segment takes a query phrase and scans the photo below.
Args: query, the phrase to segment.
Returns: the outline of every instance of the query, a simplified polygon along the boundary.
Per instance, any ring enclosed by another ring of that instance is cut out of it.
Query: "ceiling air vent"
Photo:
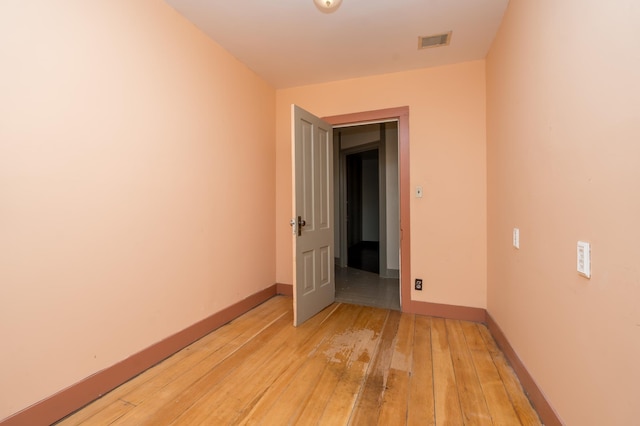
[[[449,32],[441,34],[426,36],[419,37],[419,42],[418,49],[424,49],[449,45],[451,37],[452,32],[450,30]]]

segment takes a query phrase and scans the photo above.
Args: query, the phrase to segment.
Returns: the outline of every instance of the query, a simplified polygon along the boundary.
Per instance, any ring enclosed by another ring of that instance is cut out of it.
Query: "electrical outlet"
[[[415,279],[415,290],[422,291],[423,287],[423,280],[421,279]]]

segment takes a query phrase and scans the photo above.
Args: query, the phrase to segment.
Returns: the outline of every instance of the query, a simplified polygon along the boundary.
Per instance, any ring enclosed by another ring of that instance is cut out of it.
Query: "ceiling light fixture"
[[[331,13],[338,9],[338,8],[342,2],[342,0],[313,0],[317,8],[321,11],[325,13]]]

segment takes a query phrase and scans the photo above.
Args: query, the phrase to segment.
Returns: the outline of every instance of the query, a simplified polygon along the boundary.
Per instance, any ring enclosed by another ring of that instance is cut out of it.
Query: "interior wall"
[[[411,200],[411,254],[412,276],[425,279],[425,291],[412,291],[411,296],[413,300],[486,308],[486,166],[485,61],[475,61],[456,65],[277,90],[276,97],[276,274],[278,282],[291,284],[293,280],[292,234],[288,222],[294,215],[292,203],[292,154],[290,109],[292,102],[319,116],[327,116],[408,105],[410,109],[410,166],[412,193],[416,185],[424,186],[425,197]]]
[[[0,420],[89,376],[275,283],[274,227],[275,212],[275,90],[210,40],[161,0],[35,1],[3,2],[0,17],[0,50],[3,59],[0,74],[0,325]]]
[[[562,420],[569,425],[635,424],[640,414],[637,398],[640,393],[640,262],[640,228],[637,223],[640,216],[640,82],[640,7],[636,1],[622,0],[614,2],[545,0],[541,1],[512,1],[487,60],[488,142],[488,309]],[[580,240],[592,243],[592,276],[589,280],[576,272],[576,244]],[[511,237],[513,227],[520,228],[520,250],[512,248]]]
[[[340,145],[340,149],[344,150],[370,143],[375,143],[380,141],[380,124],[370,124],[368,125],[363,125],[351,127],[347,127],[338,129],[341,135]]]

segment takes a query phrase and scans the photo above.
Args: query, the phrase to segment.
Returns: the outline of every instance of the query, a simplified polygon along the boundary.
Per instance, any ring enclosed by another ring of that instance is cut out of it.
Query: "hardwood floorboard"
[[[491,425],[492,421],[477,374],[472,359],[471,354],[465,340],[460,321],[456,320],[447,320],[445,321],[455,375],[459,398],[465,425]]]
[[[253,424],[340,425],[476,425],[541,425],[539,420],[508,363],[484,325],[408,314],[377,308],[335,303],[299,327],[292,326],[292,298],[277,296],[210,334],[63,420],[58,425],[134,425]]]
[[[435,421],[436,425],[450,426],[456,426],[464,424],[458,392],[455,373],[450,350],[445,320],[440,318],[433,318],[431,330],[432,342],[433,370],[433,379],[435,410]]]
[[[368,369],[381,337],[381,332],[389,314],[389,310],[374,309],[370,320],[359,336],[356,349],[353,353],[350,362],[346,371],[326,405],[318,424],[323,425],[348,425]]]
[[[365,307],[358,316],[350,329],[343,333],[332,337],[332,346],[329,352],[325,352],[327,359],[323,367],[323,372],[315,387],[309,391],[309,395],[299,413],[291,418],[291,423],[302,425],[317,425],[332,396],[345,377],[354,362],[354,358],[361,356],[361,348],[367,337],[368,332],[367,328],[375,317],[375,313],[383,311]]]
[[[373,362],[364,379],[364,383],[355,407],[350,423],[357,425],[369,425],[378,424],[378,420],[382,401],[387,383],[387,378],[393,352],[394,341],[399,326],[401,314],[396,311],[391,311],[383,328],[379,344]]]
[[[510,400],[507,391],[491,356],[481,334],[477,324],[469,323],[462,323],[462,327],[471,355],[472,359],[492,420],[494,424],[514,425],[518,425],[520,421],[512,404],[506,404],[502,402]]]
[[[408,409],[409,393],[412,369],[412,350],[414,335],[414,325],[415,315],[401,315],[397,331],[394,342],[390,365],[387,371],[387,378],[385,386],[382,390],[380,411],[378,424],[386,425],[393,424],[399,421],[406,424]]]
[[[433,386],[433,367],[431,341],[431,319],[423,316],[415,316],[412,364],[412,371],[409,394],[407,424],[413,426],[424,426],[435,425],[434,389]]]

